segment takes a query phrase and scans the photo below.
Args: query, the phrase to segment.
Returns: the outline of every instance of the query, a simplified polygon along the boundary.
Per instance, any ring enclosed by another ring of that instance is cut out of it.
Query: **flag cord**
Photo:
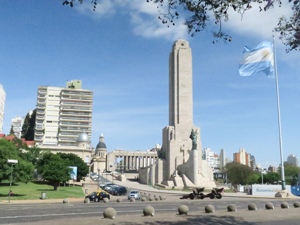
[[[281,172],[282,186],[282,190],[285,190],[286,188],[285,178],[284,169],[283,155],[282,144],[281,126],[280,110],[279,95],[278,80],[277,67],[276,56],[275,39],[275,31],[273,31],[273,46],[274,56],[273,54],[274,60],[275,77],[276,83],[277,103],[278,118],[279,136],[280,153],[281,163]]]

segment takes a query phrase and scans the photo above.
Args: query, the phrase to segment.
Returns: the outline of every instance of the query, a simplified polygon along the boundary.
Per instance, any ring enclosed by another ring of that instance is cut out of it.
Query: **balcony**
[[[46,97],[46,95],[40,94],[38,96],[39,99],[45,99]]]
[[[36,125],[36,130],[43,130],[44,128],[44,126],[42,125]]]
[[[91,118],[87,118],[75,117],[61,117],[60,120],[63,121],[81,121],[92,122]]]
[[[63,91],[62,90],[61,95],[69,95],[73,96],[71,95],[75,96],[78,95],[82,96],[86,95],[87,96],[93,96],[93,93],[89,92],[75,91]]]
[[[84,112],[82,111],[87,112],[92,112],[92,105],[90,108],[84,107],[74,107],[68,106],[64,106],[60,108],[62,113],[65,113],[62,111],[67,111],[80,112]]]
[[[58,141],[61,142],[76,142],[77,138],[59,138]]]
[[[37,109],[45,109],[45,105],[37,105]]]
[[[43,136],[45,134],[42,132],[35,132],[35,135],[38,136]]]
[[[61,99],[64,100],[72,100],[77,101],[75,100],[87,102],[91,102],[94,100],[91,98],[77,97],[70,97],[62,96]]]
[[[83,129],[82,128],[72,127],[68,127],[67,126],[68,125],[61,125],[61,132],[63,131],[67,132],[68,131],[79,132],[83,132]],[[86,128],[84,129],[86,133],[91,133],[91,129],[90,128]],[[65,126],[67,127],[65,127],[63,126]]]
[[[69,101],[61,101],[61,104],[64,105],[81,105],[92,106],[92,103],[84,102]]]
[[[40,94],[44,94],[48,92],[47,91],[46,89],[38,89],[38,93]]]
[[[44,138],[39,136],[34,138],[36,139],[34,140],[42,140]]]
[[[44,119],[44,116],[36,116],[37,119]]]
[[[45,111],[43,110],[37,110],[36,113],[39,114],[45,114]]]
[[[61,132],[60,131],[59,136],[74,136],[78,137],[79,133],[63,132]]]
[[[69,116],[72,117],[80,117],[80,118],[84,117],[88,117],[90,120],[92,117],[92,113],[86,112],[65,112],[61,111],[60,116],[63,117]]]

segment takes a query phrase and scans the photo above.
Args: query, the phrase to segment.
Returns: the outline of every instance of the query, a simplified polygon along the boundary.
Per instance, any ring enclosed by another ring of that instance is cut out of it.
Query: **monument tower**
[[[171,182],[167,182],[173,180],[175,184],[180,183],[185,186],[189,183],[191,185],[199,186],[203,180],[201,177],[208,177],[207,181],[212,180],[212,175],[211,171],[203,170],[202,153],[202,145],[200,139],[200,128],[195,126],[193,122],[193,97],[192,64],[192,56],[191,49],[188,42],[184,40],[176,40],[173,45],[172,50],[169,56],[169,125],[163,129],[163,149],[165,152],[165,158],[163,174],[163,183],[167,185]],[[177,177],[175,180],[177,173],[184,179],[182,184]],[[213,186],[213,184],[208,185]]]
[[[162,134],[163,143],[162,150],[158,152],[159,158],[155,165],[139,169],[139,177],[146,177],[150,184],[161,184],[165,186],[182,188],[183,186],[188,187],[196,186],[215,187],[212,170],[207,164],[206,160],[202,160],[202,148],[200,138],[200,128],[193,125],[193,107],[192,56],[191,49],[188,42],[184,40],[176,40],[173,45],[169,58],[169,125],[164,128]]]

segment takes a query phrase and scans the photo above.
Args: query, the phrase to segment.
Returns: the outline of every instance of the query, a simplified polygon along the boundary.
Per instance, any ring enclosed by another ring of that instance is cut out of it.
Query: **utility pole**
[[[9,164],[11,164],[11,169],[10,184],[9,199],[9,204],[10,202],[11,191],[12,179],[13,165],[18,163],[18,160],[14,160],[8,159],[7,162]]]

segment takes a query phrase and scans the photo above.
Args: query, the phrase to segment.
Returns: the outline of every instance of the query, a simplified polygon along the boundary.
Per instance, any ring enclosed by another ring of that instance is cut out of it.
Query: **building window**
[[[85,158],[85,162],[88,163],[89,163],[89,156],[86,156]]]

